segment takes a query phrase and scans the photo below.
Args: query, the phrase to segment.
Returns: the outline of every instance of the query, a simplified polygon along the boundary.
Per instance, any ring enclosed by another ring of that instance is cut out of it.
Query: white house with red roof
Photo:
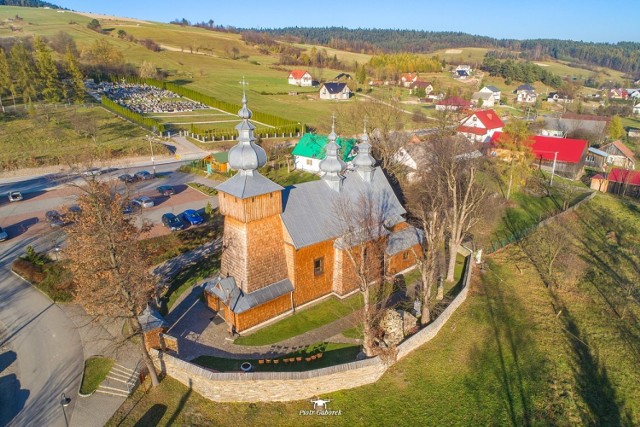
[[[405,87],[409,87],[415,82],[418,80],[418,75],[414,73],[406,73],[401,75],[400,80],[400,84]]]
[[[493,109],[477,111],[465,118],[457,129],[458,134],[463,135],[472,142],[489,142],[494,133],[501,132],[504,126],[503,122]]]
[[[576,179],[582,174],[588,150],[588,142],[585,140],[537,135],[532,137],[533,141],[531,148],[534,159],[534,165],[543,170],[552,171],[557,174],[565,176],[571,179]],[[495,148],[492,154],[499,150],[501,132],[495,132],[490,141]]]
[[[311,75],[305,70],[292,70],[288,77],[288,84],[300,86],[305,87],[311,87],[313,84],[313,79]]]

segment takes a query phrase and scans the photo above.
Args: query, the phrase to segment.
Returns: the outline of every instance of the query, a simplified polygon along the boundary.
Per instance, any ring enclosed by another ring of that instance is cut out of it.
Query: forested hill
[[[640,72],[640,43],[633,42],[605,43],[594,43],[578,41],[550,39],[524,40],[500,39],[484,36],[479,36],[458,32],[441,32],[389,29],[350,29],[342,27],[286,27],[288,28],[251,30],[264,32],[279,38],[291,38],[304,43],[323,45],[334,48],[364,53],[399,52],[429,53],[439,49],[462,47],[479,47],[520,52],[521,56],[526,59],[539,60],[549,58],[605,67],[636,75]]]
[[[44,1],[36,0],[0,0],[0,6],[10,6],[33,7],[48,7],[52,9],[62,9],[60,6],[50,3]]]

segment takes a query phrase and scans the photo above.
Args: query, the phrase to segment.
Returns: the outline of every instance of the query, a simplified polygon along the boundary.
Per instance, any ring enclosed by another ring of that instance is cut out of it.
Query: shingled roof
[[[234,277],[228,277],[224,278],[218,277],[205,284],[204,288],[206,292],[217,297],[236,314],[242,313],[254,307],[261,305],[287,293],[293,292],[294,288],[290,280],[286,279],[274,283],[250,293],[246,294],[237,286]]]
[[[375,168],[371,183],[364,182],[356,171],[346,171],[340,192],[333,191],[323,180],[309,182],[288,187],[283,192],[283,202],[284,208],[281,217],[288,233],[296,249],[304,247],[320,242],[337,238],[341,233],[339,225],[339,220],[334,211],[334,204],[341,197],[347,198],[356,202],[359,197],[369,191],[378,201],[383,210],[387,225],[391,226],[403,221],[402,217],[406,212],[400,203],[384,174],[380,168]]]

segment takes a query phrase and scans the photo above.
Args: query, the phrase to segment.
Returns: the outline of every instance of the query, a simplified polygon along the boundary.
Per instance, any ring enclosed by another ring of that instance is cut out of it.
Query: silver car
[[[132,200],[132,204],[133,203],[143,208],[149,208],[154,206],[154,202],[153,199],[147,196],[141,196]]]
[[[17,191],[12,191],[8,193],[8,198],[10,202],[20,201],[23,200],[23,196],[22,196],[21,192]]]

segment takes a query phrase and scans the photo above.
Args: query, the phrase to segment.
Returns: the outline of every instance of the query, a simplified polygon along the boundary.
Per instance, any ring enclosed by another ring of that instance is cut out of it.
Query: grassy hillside
[[[396,365],[376,384],[323,396],[331,400],[331,410],[342,410],[342,415],[321,422],[315,417],[298,416],[298,412],[309,407],[308,401],[268,404],[222,404],[209,402],[171,379],[165,379],[161,386],[145,395],[138,392],[123,405],[108,425],[132,426],[143,417],[164,423],[177,420],[183,424],[248,425],[266,426],[290,424],[303,425],[451,425],[638,425],[640,421],[640,374],[636,368],[640,358],[640,335],[637,279],[640,262],[640,205],[601,195],[564,219],[559,226],[566,234],[572,268],[562,268],[552,288],[546,287],[537,265],[519,246],[513,246],[489,259],[484,273],[477,273],[468,299],[435,339]]]

